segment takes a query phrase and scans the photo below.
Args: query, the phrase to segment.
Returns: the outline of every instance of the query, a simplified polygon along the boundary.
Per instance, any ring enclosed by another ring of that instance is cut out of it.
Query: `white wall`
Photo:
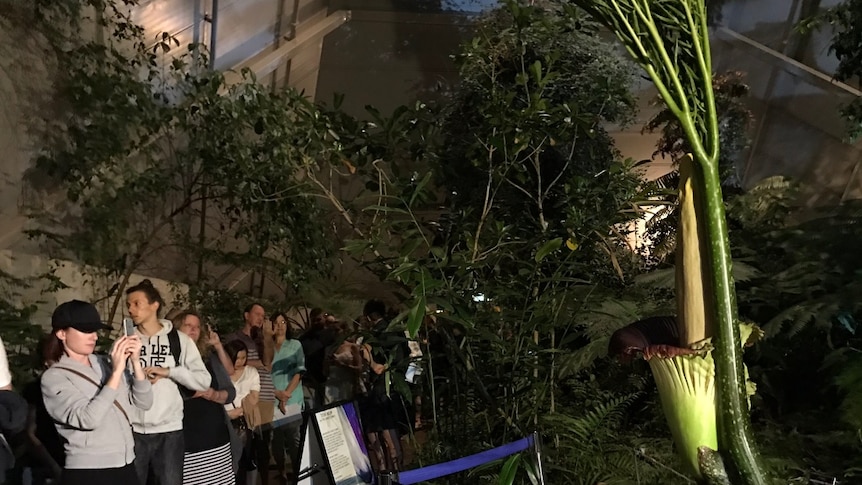
[[[107,278],[93,268],[83,267],[72,262],[52,260],[41,256],[29,255],[0,249],[0,271],[5,272],[16,278],[27,281],[28,285],[9,289],[15,294],[11,301],[21,305],[36,305],[37,309],[32,322],[49,328],[52,311],[59,304],[72,299],[94,302],[106,321],[114,298],[107,297],[109,289],[118,282],[118,278]],[[165,300],[166,308],[163,314],[182,302],[187,301],[188,287],[149,276],[134,274],[128,282],[133,285],[148,277]],[[39,277],[49,272],[61,281],[67,288],[49,292],[50,281]],[[117,329],[122,319],[125,309],[125,299],[121,298],[117,313],[112,323]]]

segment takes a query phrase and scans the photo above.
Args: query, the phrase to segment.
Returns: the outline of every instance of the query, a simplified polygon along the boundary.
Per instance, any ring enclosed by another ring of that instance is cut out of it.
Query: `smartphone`
[[[125,336],[130,336],[135,334],[135,325],[131,317],[125,317],[123,320],[123,328]]]

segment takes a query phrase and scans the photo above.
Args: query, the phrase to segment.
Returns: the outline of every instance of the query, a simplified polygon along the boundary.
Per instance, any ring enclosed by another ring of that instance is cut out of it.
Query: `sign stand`
[[[364,436],[355,402],[346,401],[334,403],[325,407],[304,413],[301,431],[301,441],[303,445],[297,469],[297,485],[370,485],[374,483],[373,473],[364,441]]]

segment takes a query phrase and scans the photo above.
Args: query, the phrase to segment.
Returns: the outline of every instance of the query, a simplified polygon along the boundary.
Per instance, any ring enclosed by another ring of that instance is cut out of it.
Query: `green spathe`
[[[663,410],[675,442],[689,472],[700,478],[704,478],[700,469],[699,448],[704,447],[718,451],[718,442],[716,417],[715,366],[712,354],[711,338],[692,346],[693,353],[669,355],[656,354],[647,358],[656,382]],[[749,345],[758,339],[762,333],[758,327],[750,324],[740,324],[743,346]],[[753,382],[747,381],[748,396],[754,393],[755,387]]]

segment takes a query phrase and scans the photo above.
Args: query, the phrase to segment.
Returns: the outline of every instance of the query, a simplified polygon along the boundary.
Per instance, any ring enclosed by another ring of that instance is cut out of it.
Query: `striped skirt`
[[[235,476],[232,469],[232,462],[230,442],[215,448],[194,453],[184,453],[183,485],[235,485]]]

